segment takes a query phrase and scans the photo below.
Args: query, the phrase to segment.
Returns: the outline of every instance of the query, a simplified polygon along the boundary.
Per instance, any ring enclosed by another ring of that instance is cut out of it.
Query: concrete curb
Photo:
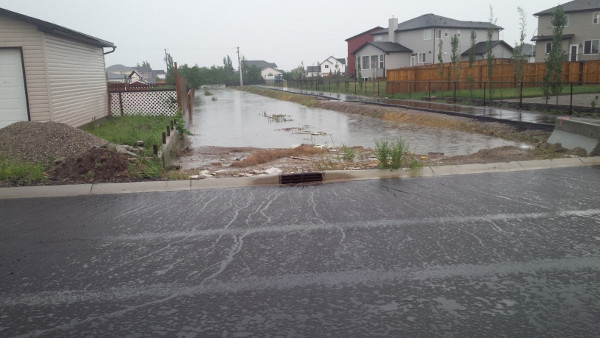
[[[39,186],[0,188],[0,199],[36,198],[41,197],[59,197],[89,195],[156,192],[231,188],[257,186],[279,186],[279,175],[269,175],[243,178],[228,178],[176,181],[159,181],[124,183],[112,183],[90,184],[55,186]],[[374,179],[430,177],[496,172],[502,172],[588,166],[600,166],[600,157],[587,157],[585,158],[562,158],[549,160],[516,161],[510,162],[486,164],[473,164],[426,167],[417,172],[413,172],[408,169],[390,170],[360,170],[328,171],[324,172],[324,183]]]

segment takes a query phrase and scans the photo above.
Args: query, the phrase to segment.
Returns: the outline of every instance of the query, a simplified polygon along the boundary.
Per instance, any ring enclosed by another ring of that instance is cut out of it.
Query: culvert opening
[[[323,173],[297,173],[295,174],[284,174],[280,175],[280,184],[295,184],[302,183],[319,182],[323,182]]]

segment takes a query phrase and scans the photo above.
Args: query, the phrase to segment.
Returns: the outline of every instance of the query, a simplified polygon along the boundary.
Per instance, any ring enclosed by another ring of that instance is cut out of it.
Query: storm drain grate
[[[295,174],[284,174],[280,175],[280,184],[295,184],[300,183],[319,182],[323,181],[323,173],[297,173]]]

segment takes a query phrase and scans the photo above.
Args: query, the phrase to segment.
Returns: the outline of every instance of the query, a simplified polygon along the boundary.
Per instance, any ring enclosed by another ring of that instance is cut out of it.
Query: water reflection
[[[212,91],[214,98],[203,95],[195,105],[194,114],[190,128],[192,147],[207,146],[275,148],[283,148],[303,144],[321,144],[335,146],[359,146],[374,148],[375,139],[392,139],[400,137],[407,141],[411,151],[418,153],[442,152],[448,155],[459,155],[473,153],[481,149],[491,148],[507,145],[519,146],[514,142],[481,135],[391,122],[365,116],[341,113],[328,110],[308,108],[294,103],[272,99],[250,93],[226,89]],[[277,122],[265,115],[285,115],[289,121]]]

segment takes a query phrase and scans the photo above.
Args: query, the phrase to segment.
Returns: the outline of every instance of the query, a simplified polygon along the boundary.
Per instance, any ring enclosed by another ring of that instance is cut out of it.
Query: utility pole
[[[239,51],[239,47],[237,47],[238,61],[239,72],[240,82],[240,86],[243,87],[243,83],[242,68],[241,60]]]

